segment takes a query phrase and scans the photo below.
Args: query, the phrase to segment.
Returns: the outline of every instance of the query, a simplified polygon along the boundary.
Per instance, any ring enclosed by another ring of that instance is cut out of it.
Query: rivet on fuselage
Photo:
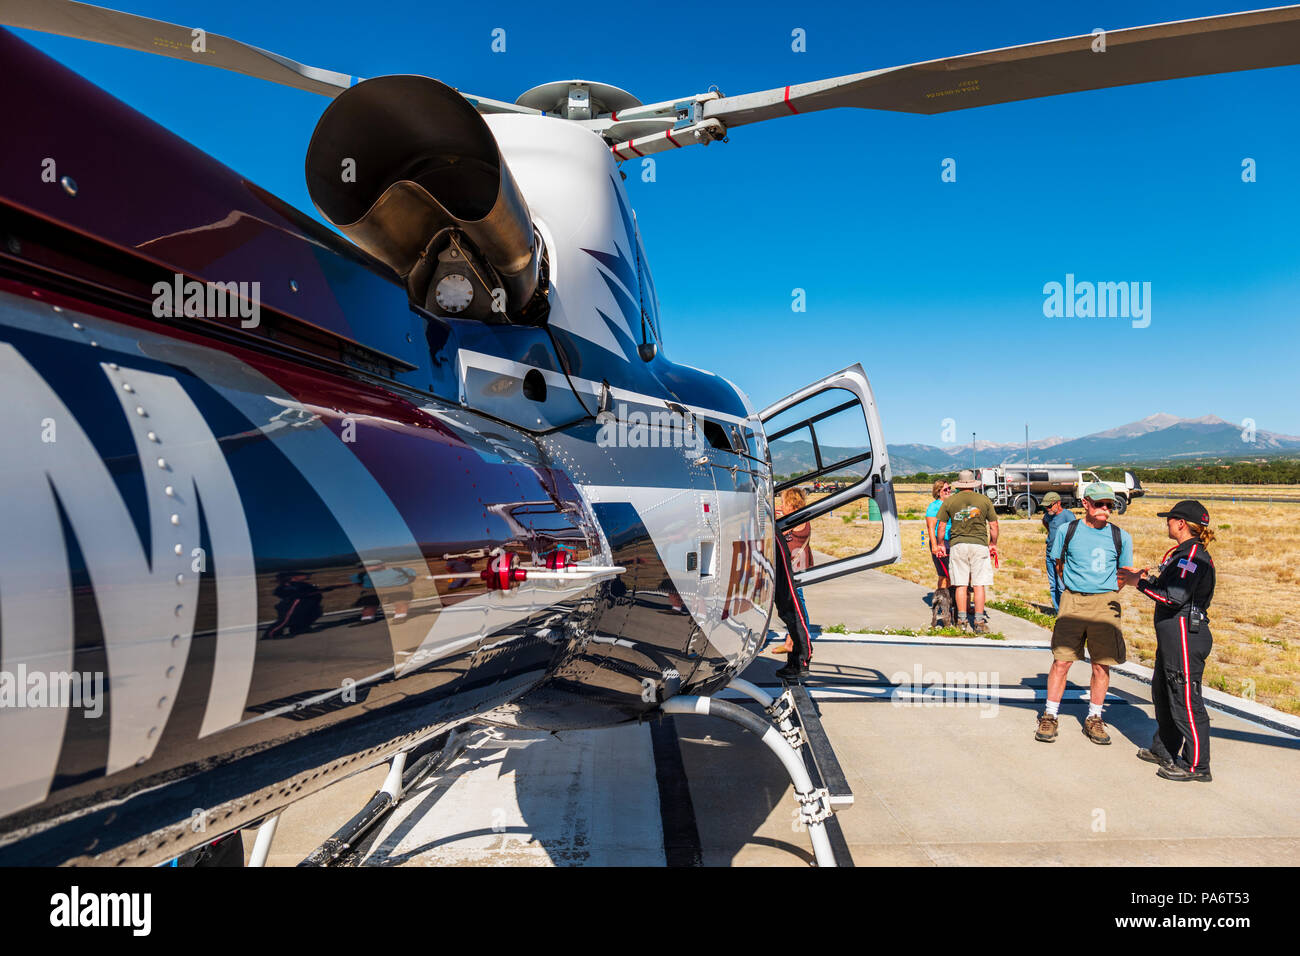
[[[295,293],[299,291],[299,285],[297,281],[291,278],[289,285],[291,291]]]
[[[157,466],[161,469],[167,469],[167,463],[165,458],[157,458]]]
[[[168,496],[174,497],[175,493],[175,488],[169,485],[164,488],[164,493]]]
[[[73,322],[72,324],[74,329],[80,331],[84,329],[84,326],[78,322]]]
[[[155,432],[151,431],[147,433],[147,438],[151,441],[157,443],[159,440]]]
[[[178,586],[184,583],[184,574],[176,574],[176,582]]]
[[[179,556],[183,555],[183,545],[178,543],[174,547],[174,553]]]
[[[59,180],[65,192],[70,196],[76,196],[78,191],[78,184],[69,176],[65,175]]]
[[[180,524],[180,516],[177,514],[172,514],[170,517],[170,521],[172,525],[176,526]]]
[[[123,390],[129,393],[133,393],[134,391],[133,387],[128,383],[123,383],[122,386]]]

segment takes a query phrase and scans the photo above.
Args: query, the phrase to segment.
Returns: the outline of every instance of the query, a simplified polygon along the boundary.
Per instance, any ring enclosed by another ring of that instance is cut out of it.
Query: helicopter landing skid
[[[800,819],[808,827],[818,867],[837,867],[836,843],[845,862],[851,863],[846,844],[833,815],[835,807],[852,804],[852,797],[820,723],[811,699],[800,684],[789,688],[778,698],[774,698],[750,682],[737,678],[728,687],[760,703],[769,719],[765,719],[734,703],[704,696],[676,696],[662,702],[661,711],[666,714],[714,716],[728,720],[754,733],[781,761],[791,778],[800,808]],[[824,785],[825,775],[819,765],[819,751],[821,765],[832,771],[835,794]]]
[[[400,803],[405,794],[456,758],[466,747],[469,731],[462,725],[410,751],[400,751],[392,757],[384,783],[362,809],[298,865],[304,867],[355,865],[368,850],[374,836],[378,834],[382,823]],[[260,829],[253,855],[257,859],[257,851],[263,841]],[[274,834],[274,826],[267,840],[266,851]]]

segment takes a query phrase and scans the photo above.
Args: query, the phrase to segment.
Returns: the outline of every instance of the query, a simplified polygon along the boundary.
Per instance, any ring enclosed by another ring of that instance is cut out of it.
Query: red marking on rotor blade
[[[681,144],[676,141],[672,136],[670,131],[666,130],[665,134],[668,140],[677,148],[681,148]]]
[[[628,141],[626,145],[634,153],[638,156],[643,156],[644,154],[637,150],[635,146],[633,141]]]
[[[617,111],[612,112],[612,118],[614,122],[618,122]]]
[[[786,106],[790,109],[791,113],[798,114],[799,110],[790,102],[790,86],[786,86],[784,94],[784,101]]]

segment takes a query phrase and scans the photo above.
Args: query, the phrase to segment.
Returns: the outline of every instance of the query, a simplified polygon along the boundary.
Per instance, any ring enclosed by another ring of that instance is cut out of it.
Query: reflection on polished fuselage
[[[637,353],[643,313],[656,340],[662,332],[643,246],[607,149],[570,124],[494,122],[549,249],[551,292],[549,328],[486,325],[412,310],[402,287],[333,235],[1,30],[0,51],[11,81],[0,92],[16,138],[0,156],[0,209],[10,241],[0,252],[0,388],[6,408],[0,464],[0,693],[7,676],[103,674],[102,714],[67,706],[0,707],[0,863],[157,863],[209,836],[246,824],[393,751],[472,718],[544,729],[603,726],[644,717],[668,691],[712,691],[751,660],[766,631],[771,603],[771,476],[757,416],[736,387],[706,372]],[[260,327],[154,316],[146,292],[161,273],[262,283]],[[55,151],[68,162],[107,142],[132,143],[131,175],[111,179],[89,158],[77,170],[85,201],[61,203],[18,172],[29,153]],[[642,424],[671,406],[692,427],[734,429],[749,445],[651,440]],[[534,569],[560,553],[576,573],[497,587],[479,574],[505,554]],[[594,413],[605,396],[623,416],[622,443],[601,443]],[[528,373],[542,375],[545,399],[523,398]],[[621,574],[582,575],[582,567],[621,567]]]

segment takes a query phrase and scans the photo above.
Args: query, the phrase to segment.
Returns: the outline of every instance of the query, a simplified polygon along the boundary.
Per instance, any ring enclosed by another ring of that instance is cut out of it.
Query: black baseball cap
[[[1209,521],[1209,516],[1204,506],[1196,500],[1189,499],[1180,501],[1167,512],[1158,513],[1157,517],[1177,518],[1201,525],[1207,525]]]

